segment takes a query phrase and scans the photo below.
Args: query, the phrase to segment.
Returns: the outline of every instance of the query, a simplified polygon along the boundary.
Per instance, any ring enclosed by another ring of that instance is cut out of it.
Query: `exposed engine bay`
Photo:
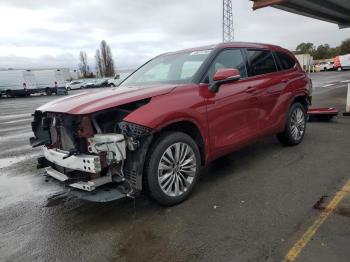
[[[53,178],[74,189],[77,196],[91,201],[102,202],[113,200],[127,196],[132,197],[142,190],[142,179],[143,167],[147,151],[153,136],[152,129],[132,123],[123,121],[128,114],[149,102],[149,98],[114,108],[94,113],[90,115],[75,115],[53,112],[36,111],[33,116],[32,129],[35,135],[30,140],[32,147],[42,146],[43,157],[38,158],[38,168],[45,168],[46,176]]]

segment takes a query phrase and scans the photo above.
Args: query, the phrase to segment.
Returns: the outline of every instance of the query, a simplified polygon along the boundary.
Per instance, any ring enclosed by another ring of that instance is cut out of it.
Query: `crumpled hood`
[[[72,114],[88,114],[110,108],[140,100],[149,98],[160,95],[166,94],[172,91],[176,87],[172,85],[160,85],[162,86],[120,87],[105,89],[97,92],[91,91],[87,91],[52,101],[38,108],[37,111],[48,112],[54,112]]]

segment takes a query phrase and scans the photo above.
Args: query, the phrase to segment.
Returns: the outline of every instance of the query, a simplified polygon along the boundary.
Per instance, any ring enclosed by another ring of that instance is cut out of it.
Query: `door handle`
[[[284,83],[288,83],[289,81],[289,79],[284,79],[280,82]]]
[[[245,92],[248,93],[252,93],[256,91],[256,88],[252,86],[251,86],[247,88]]]

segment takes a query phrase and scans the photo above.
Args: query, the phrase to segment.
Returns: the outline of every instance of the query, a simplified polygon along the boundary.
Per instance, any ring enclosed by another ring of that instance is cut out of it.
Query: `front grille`
[[[147,136],[151,133],[152,129],[147,127],[132,123],[123,121],[119,123],[119,128],[122,132],[122,134],[136,138],[141,138]]]

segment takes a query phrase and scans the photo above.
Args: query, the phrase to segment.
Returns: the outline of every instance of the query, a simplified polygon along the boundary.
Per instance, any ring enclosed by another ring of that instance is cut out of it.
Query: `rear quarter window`
[[[288,55],[284,53],[280,52],[276,52],[277,60],[278,58],[280,70],[286,70],[290,69],[294,67],[296,63],[294,59]]]

